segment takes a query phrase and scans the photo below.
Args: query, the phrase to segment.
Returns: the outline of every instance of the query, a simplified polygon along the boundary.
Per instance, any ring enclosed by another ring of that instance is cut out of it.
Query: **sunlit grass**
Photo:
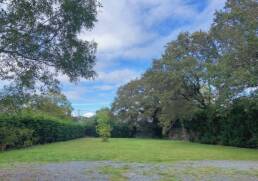
[[[0,164],[8,164],[20,162],[50,162],[73,161],[96,160],[107,160],[133,162],[168,162],[188,160],[258,160],[258,149],[249,149],[232,147],[208,145],[178,141],[165,140],[143,139],[112,139],[108,142],[103,142],[99,139],[93,138],[84,138],[70,141],[36,146],[30,148],[18,150],[14,150],[0,153]]]

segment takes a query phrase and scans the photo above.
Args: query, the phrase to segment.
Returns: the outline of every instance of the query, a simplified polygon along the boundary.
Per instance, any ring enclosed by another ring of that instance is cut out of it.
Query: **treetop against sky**
[[[92,80],[82,80],[76,84],[70,83],[68,77],[60,75],[59,79],[61,83],[62,90],[71,102],[74,109],[74,114],[90,115],[97,110],[102,107],[110,105],[114,99],[118,87],[140,76],[151,64],[153,59],[160,57],[164,50],[164,46],[170,41],[175,39],[179,33],[184,31],[193,32],[199,30],[208,30],[213,20],[215,11],[223,8],[226,0],[206,0],[202,1],[192,0],[139,0],[135,1],[129,0],[101,0],[102,7],[98,8],[97,22],[92,30],[79,32],[79,39],[93,41],[97,42],[97,62],[94,68],[98,76]]]
[[[103,7],[99,9],[98,16],[98,21],[91,32],[84,32],[80,35],[82,39],[94,40],[98,43],[97,60],[97,64],[95,68],[99,76],[94,81],[82,81],[76,86],[69,84],[63,76],[63,89],[65,94],[72,103],[76,113],[80,110],[81,114],[88,114],[104,106],[109,106],[114,98],[118,87],[140,76],[146,69],[150,67],[152,60],[160,57],[163,52],[165,44],[176,38],[179,32],[186,31],[192,32],[198,30],[208,30],[214,17],[214,12],[224,7],[225,0],[207,0],[203,1],[189,0],[182,1],[178,0],[173,1],[173,3],[169,0],[148,0],[131,1],[123,0],[119,1],[113,0],[102,0]]]

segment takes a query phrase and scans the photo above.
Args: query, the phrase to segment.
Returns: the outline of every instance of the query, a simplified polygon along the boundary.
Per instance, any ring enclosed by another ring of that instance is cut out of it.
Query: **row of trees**
[[[48,92],[44,94],[32,94],[34,95],[26,94],[27,95],[22,94],[20,95],[15,92],[15,94],[11,91],[7,92],[4,92],[0,93],[0,114],[15,114],[23,112],[29,112],[36,113],[34,112],[43,113],[62,119],[71,119],[72,117],[72,112],[73,108],[72,108],[71,104],[63,94],[59,92]]]
[[[140,79],[134,80],[119,88],[116,98],[112,106],[112,112],[122,121],[126,122],[136,130],[147,129],[156,136],[161,136],[161,128],[162,130],[162,135],[167,135],[175,123],[179,121],[184,129],[184,120],[191,120],[200,112],[206,112],[208,118],[202,122],[206,122],[210,115],[217,116],[224,113],[223,111],[230,109],[236,100],[245,97],[249,100],[257,100],[258,90],[258,9],[258,2],[254,0],[228,0],[223,10],[216,12],[214,21],[209,31],[207,32],[200,31],[191,33],[182,33],[174,40],[167,44],[165,52],[160,59],[154,60],[151,68],[144,73]],[[253,122],[257,122],[257,118],[253,116]]]

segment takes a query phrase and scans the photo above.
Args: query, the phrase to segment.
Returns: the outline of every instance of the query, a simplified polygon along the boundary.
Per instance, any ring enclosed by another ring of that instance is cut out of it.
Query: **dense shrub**
[[[31,146],[33,143],[33,131],[29,129],[25,128],[9,127],[0,127],[0,149],[3,151],[8,148],[16,147],[17,148]]]
[[[111,126],[107,121],[103,120],[98,120],[98,123],[96,127],[96,130],[98,134],[102,139],[103,142],[108,141],[108,138],[112,137],[111,136],[111,130],[112,130]]]
[[[85,135],[91,137],[97,137],[98,135],[96,131],[97,122],[96,119],[92,118],[93,119],[88,119],[83,123],[85,128]]]
[[[16,115],[12,116],[0,116],[0,124],[1,134],[2,138],[1,138],[0,142],[4,142],[9,143],[5,145],[10,145],[10,147],[15,147],[28,146],[32,144],[41,144],[53,142],[58,141],[62,141],[76,138],[83,137],[85,131],[83,126],[73,122],[69,121],[62,121],[55,118],[39,115]]]
[[[121,122],[119,121],[114,122],[112,123],[112,127],[111,136],[115,138],[127,138],[134,137],[133,131],[132,131],[127,123]]]
[[[235,101],[232,107],[226,111],[221,122],[222,129],[221,130],[220,135],[220,139],[222,144],[243,147],[251,147],[253,148],[258,147],[258,100],[256,99],[253,100],[245,98],[246,99],[239,99]]]
[[[193,119],[185,121],[185,125],[190,136],[190,140],[203,143],[216,144],[220,144],[234,146],[243,147],[258,148],[258,100],[249,98],[240,98],[233,101],[232,105],[221,111],[217,108],[207,109],[196,113]]]
[[[204,110],[196,112],[193,118],[190,120],[185,121],[185,127],[189,133],[190,137],[189,136],[190,141],[194,141],[203,143],[212,144],[216,144],[219,142],[218,137],[219,139],[220,126],[220,122],[221,118],[218,115],[215,108],[211,107]]]

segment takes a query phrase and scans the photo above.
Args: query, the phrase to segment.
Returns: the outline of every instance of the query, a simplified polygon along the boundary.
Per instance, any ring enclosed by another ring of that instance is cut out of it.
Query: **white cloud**
[[[106,0],[102,2],[104,7],[100,9],[98,16],[99,21],[96,24],[92,32],[82,32],[80,36],[83,39],[91,40],[95,40],[98,44],[98,51],[101,53],[106,53],[123,49],[134,45],[138,43],[152,39],[155,35],[154,33],[146,31],[144,27],[141,26],[138,21],[139,18],[136,15],[135,8],[131,5],[130,7],[130,1],[124,0]]]
[[[112,59],[117,57],[130,58],[140,58],[149,60],[149,61],[160,56],[166,43],[176,38],[176,37],[180,31],[190,31],[190,32],[202,29],[207,30],[211,23],[213,18],[213,15],[216,9],[220,9],[224,6],[225,0],[207,0],[202,3],[207,2],[207,6],[203,11],[199,12],[196,8],[194,3],[188,4],[189,1],[175,0],[126,0],[102,0],[103,8],[100,9],[98,17],[99,20],[94,28],[91,32],[84,32],[80,35],[82,39],[95,40],[98,44],[98,56],[97,69],[106,68],[112,66]],[[179,20],[182,22],[186,20],[190,21],[187,24],[171,28],[171,32],[164,35],[160,34],[157,29],[160,22],[165,20]]]
[[[93,79],[88,80],[86,79],[81,79],[81,82],[88,83],[102,83],[102,85],[98,86],[93,86],[89,88],[86,92],[86,89],[80,85],[79,86],[75,83],[71,83],[69,82],[69,78],[65,75],[60,75],[58,76],[58,80],[63,84],[74,86],[76,87],[76,91],[66,91],[67,96],[68,96],[74,100],[80,97],[79,93],[85,93],[93,89],[102,90],[104,91],[111,90],[134,79],[139,78],[141,74],[142,73],[131,69],[124,68],[126,69],[118,69],[111,71],[104,71],[104,70],[97,72],[97,76]]]
[[[197,12],[192,9],[188,6],[182,4],[178,2],[177,6],[177,10],[173,11],[172,2],[169,6],[169,3],[165,0],[161,4],[158,11],[156,8],[147,19],[151,19],[153,21],[161,21],[156,19],[162,18],[175,17],[180,16],[181,19],[187,19],[187,18],[192,20],[190,24],[188,24],[171,29],[171,32],[166,35],[158,37],[151,42],[146,44],[145,46],[135,46],[124,50],[117,56],[122,56],[130,58],[146,58],[150,60],[160,57],[163,51],[166,44],[176,38],[180,32],[192,32],[201,30],[206,31],[210,28],[214,16],[215,10],[222,9],[224,5],[226,0],[209,0],[208,6],[201,12]],[[167,16],[163,15],[159,16],[157,12],[162,11],[162,8],[164,8],[163,11],[166,12],[170,8],[171,11],[166,14]]]
[[[114,94],[117,88],[122,85],[132,80],[137,78],[141,75],[140,72],[128,69],[118,69],[120,70],[116,70],[109,72],[105,72],[103,71],[98,73],[98,75],[95,80],[82,80],[80,84],[75,84],[69,83],[65,77],[65,76],[60,77],[61,82],[62,80],[63,85],[67,88],[63,90],[64,95],[72,102],[85,102],[97,105],[100,100],[105,101],[106,105],[113,98],[110,98],[110,91]]]
[[[97,90],[106,91],[113,90],[118,87],[110,85],[102,85],[100,86],[96,86],[95,89]]]
[[[77,86],[73,86],[75,87],[72,87],[68,90],[63,91],[64,95],[71,101],[81,101],[84,96],[89,92],[92,90],[88,89],[85,87],[79,86],[81,87]]]
[[[115,85],[120,85],[129,82],[129,81],[140,77],[141,74],[142,73],[131,69],[124,68],[126,69],[118,69],[111,71],[101,71],[97,72],[97,77],[96,75],[95,79],[90,80],[82,79],[81,82],[88,83],[102,83],[105,85],[97,86],[93,86],[92,88],[105,90],[109,90]],[[62,83],[76,86],[76,84],[69,83],[69,79],[64,75],[60,76],[59,75],[59,79]],[[85,92],[86,90],[82,88],[84,87],[75,88],[80,92]]]
[[[98,105],[103,105],[104,106],[108,103],[106,102],[99,102],[101,101],[97,102],[95,104],[95,102],[81,103],[74,103],[71,105],[76,106],[83,106],[81,107],[85,106],[89,106]]]
[[[83,116],[89,118],[95,115],[95,112],[88,112],[84,114],[83,115]]]
[[[70,81],[67,75],[62,74],[60,73],[57,78],[60,82],[65,83],[69,83]]]
[[[186,1],[178,0],[172,0],[174,1],[168,0],[157,1],[151,0],[144,0],[139,2],[142,3],[143,7],[150,7],[145,15],[146,16],[143,16],[145,25],[150,26],[154,25],[171,17],[184,19],[191,18],[197,15],[198,13],[193,7],[186,3]],[[138,6],[139,1],[135,1],[135,5]]]
[[[107,83],[111,83],[113,84],[120,85],[129,82],[131,80],[135,79],[140,76],[140,72],[134,71],[135,70],[125,69],[117,70],[115,70],[111,72],[99,72],[98,76],[96,80],[99,81]]]
[[[207,7],[200,13],[196,16],[194,20],[195,20],[191,26],[186,26],[186,30],[190,31],[191,32],[202,29],[203,30],[207,31],[210,27],[214,18],[214,13],[218,10],[222,9],[224,7],[226,0],[208,0],[209,2]]]

